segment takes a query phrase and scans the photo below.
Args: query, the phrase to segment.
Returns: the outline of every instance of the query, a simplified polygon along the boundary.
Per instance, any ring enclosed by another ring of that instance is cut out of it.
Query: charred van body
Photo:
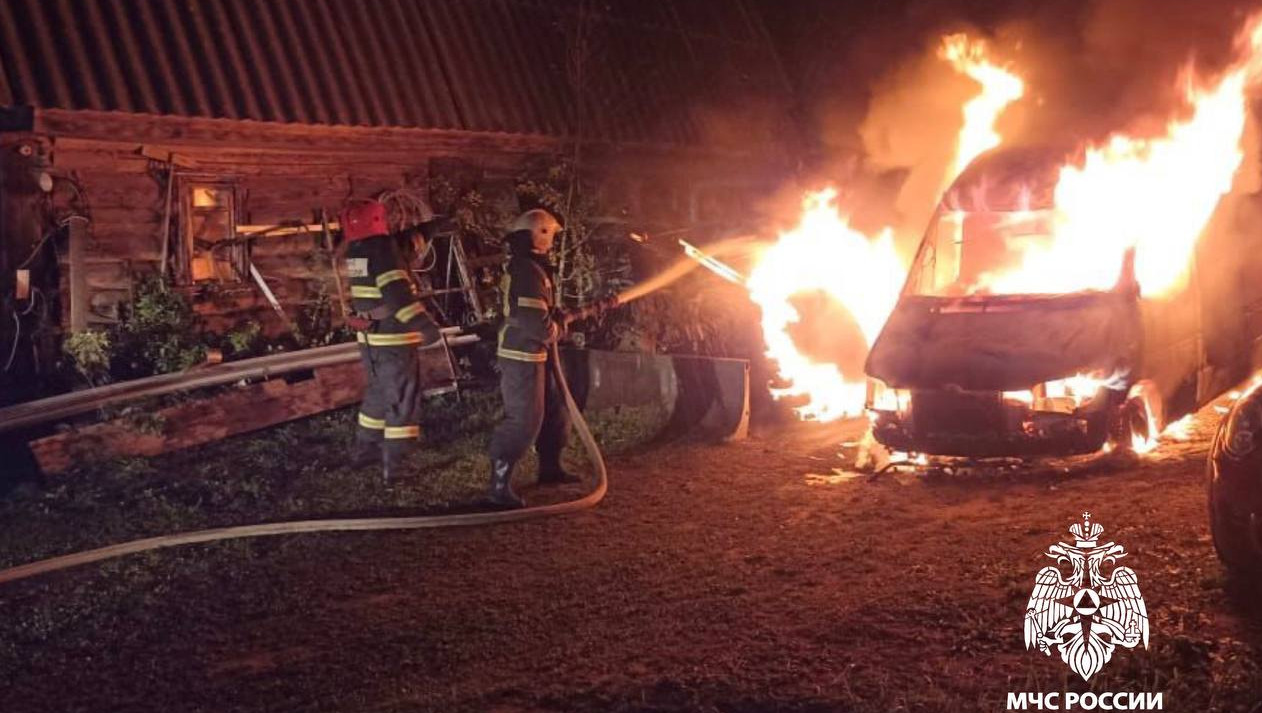
[[[1003,149],[978,157],[947,190],[921,242],[900,299],[867,358],[868,407],[874,415],[876,440],[895,450],[935,455],[985,458],[1091,453],[1112,442],[1120,448],[1156,435],[1163,426],[1196,409],[1248,375],[1251,361],[1245,304],[1253,303],[1240,259],[1206,260],[1206,252],[1217,248],[1213,230],[1202,238],[1185,287],[1160,299],[1143,298],[1135,277],[1133,252],[1116,262],[1116,281],[1108,288],[1059,293],[1006,292],[990,279],[1019,263],[1029,242],[1051,241],[1056,224],[1052,198],[1059,172],[1070,154],[1054,149]]]

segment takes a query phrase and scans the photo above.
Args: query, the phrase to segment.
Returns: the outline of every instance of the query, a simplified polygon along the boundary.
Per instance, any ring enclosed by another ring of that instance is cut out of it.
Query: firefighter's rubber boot
[[[541,457],[537,481],[539,485],[573,484],[582,482],[582,478],[565,470],[561,463],[559,458],[545,458]]]
[[[486,498],[489,505],[499,509],[517,509],[525,507],[525,501],[513,491],[511,484],[512,475],[516,464],[510,461],[494,459],[491,462],[491,475],[490,486]]]
[[[366,467],[377,462],[382,458],[381,451],[381,445],[378,443],[357,440],[352,447],[350,458],[350,466],[358,468]]]
[[[402,454],[383,448],[382,451],[382,480],[383,484],[388,486],[392,484],[402,472]]]

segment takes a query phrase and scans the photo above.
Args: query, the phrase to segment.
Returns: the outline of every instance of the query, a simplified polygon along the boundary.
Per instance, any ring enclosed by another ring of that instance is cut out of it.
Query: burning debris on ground
[[[356,3],[219,0],[57,3],[0,3],[0,602],[0,669],[6,710],[1003,710],[1064,700],[1135,700],[1165,710],[1252,711],[1262,699],[1262,637],[1251,583],[1262,568],[1262,370],[1262,142],[1262,6],[1236,1],[1088,0],[1066,4],[689,0],[649,3],[411,0]]]

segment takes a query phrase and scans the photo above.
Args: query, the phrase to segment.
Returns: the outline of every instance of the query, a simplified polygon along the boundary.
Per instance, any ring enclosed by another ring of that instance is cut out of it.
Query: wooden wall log
[[[34,131],[62,136],[87,137],[98,140],[124,139],[152,145],[156,149],[168,148],[184,152],[190,144],[213,145],[256,148],[323,149],[344,153],[373,150],[384,153],[404,149],[446,153],[483,151],[489,153],[553,150],[561,146],[559,140],[544,136],[410,129],[322,126],[176,117],[141,117],[110,112],[40,109],[36,117]]]
[[[155,179],[147,174],[131,174],[97,170],[78,172],[77,179],[89,193],[88,197],[91,206],[133,210],[140,209],[160,212],[163,207],[164,193]]]
[[[149,273],[160,258],[164,192],[152,172],[152,161],[139,153],[142,147],[155,157],[175,153],[196,165],[192,172],[232,177],[239,188],[239,222],[265,224],[296,220],[315,222],[320,209],[334,217],[348,196],[364,196],[408,182],[424,184],[432,171],[452,162],[469,165],[480,177],[498,176],[511,195],[512,178],[526,161],[548,153],[557,143],[544,137],[279,125],[261,123],[112,115],[107,113],[40,110],[36,129],[52,134],[54,167],[75,173],[84,190],[94,218],[85,257],[125,262],[132,267]],[[765,160],[664,147],[624,146],[617,150],[594,147],[586,154],[592,172],[599,173],[602,162],[617,169],[604,188],[617,202],[649,213],[644,217],[663,222],[685,222],[698,201],[683,187],[704,176],[748,175],[750,165],[765,166]],[[327,266],[313,261],[317,237],[264,238],[252,244],[252,258],[288,311],[293,312],[332,277]],[[229,304],[197,297],[197,310],[219,324],[237,321],[248,311],[261,321],[269,321],[266,301],[253,298]],[[91,298],[119,286],[116,272],[96,277],[88,285]]]
[[[277,237],[263,237],[255,239],[252,244],[251,255],[255,260],[279,257],[290,259],[297,257],[301,260],[321,248],[322,237],[318,234]],[[327,265],[327,257],[323,260]]]
[[[93,201],[91,211],[91,219],[95,225],[124,227],[137,225],[160,224],[163,208],[161,204],[149,204],[139,207],[133,208],[97,203],[95,195],[92,191],[92,187],[87,187],[89,200]]]
[[[86,286],[91,290],[126,290],[130,288],[132,278],[129,264],[123,260],[111,260],[107,261],[90,259],[85,261],[85,278]]]

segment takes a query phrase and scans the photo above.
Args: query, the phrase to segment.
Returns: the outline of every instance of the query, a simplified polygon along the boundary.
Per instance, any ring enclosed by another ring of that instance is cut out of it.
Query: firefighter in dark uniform
[[[438,327],[417,298],[416,288],[397,241],[388,232],[385,205],[375,201],[364,201],[352,205],[341,215],[341,229],[347,242],[346,265],[350,281],[353,315],[347,322],[356,332],[367,382],[359,412],[356,442],[357,460],[363,460],[380,450],[384,481],[388,483],[398,475],[402,457],[416,446],[420,436],[419,416],[420,380],[417,349],[441,339]]]
[[[570,426],[570,418],[563,396],[551,370],[551,347],[562,335],[563,327],[554,303],[554,273],[547,256],[561,227],[557,220],[545,210],[537,209],[526,212],[513,223],[505,240],[509,256],[501,285],[505,322],[500,331],[497,355],[505,417],[494,431],[489,448],[492,470],[488,500],[496,507],[519,508],[526,504],[511,488],[511,479],[516,465],[533,443],[539,458],[539,484],[575,482],[580,480],[563,469],[561,459]]]

